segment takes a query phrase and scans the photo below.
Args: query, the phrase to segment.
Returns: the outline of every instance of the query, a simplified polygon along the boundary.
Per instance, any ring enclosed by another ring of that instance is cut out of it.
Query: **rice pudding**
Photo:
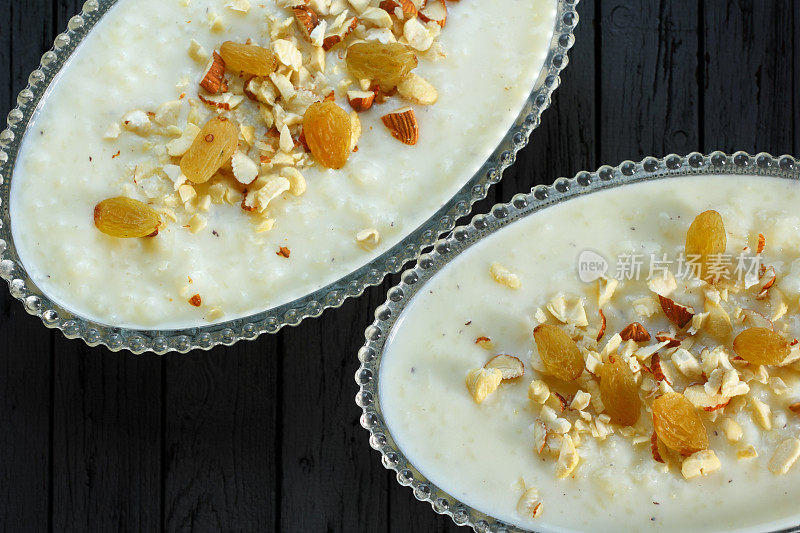
[[[435,2],[415,15],[412,1],[313,1],[299,14],[290,2],[201,0],[119,0],[85,39],[56,78],[30,124],[13,173],[10,210],[16,247],[32,280],[52,299],[71,311],[105,324],[146,329],[191,327],[248,315],[298,298],[345,276],[390,248],[442,206],[484,162],[516,118],[544,63],[555,26],[556,6],[554,0],[500,0],[484,6],[466,2]],[[348,57],[352,45],[362,43],[400,45],[416,58],[413,71],[383,87],[373,79],[355,79]],[[335,147],[323,162],[314,147],[332,147],[325,139],[302,135],[303,110],[316,103],[337,107],[338,118],[352,117],[352,131],[339,131],[351,144]],[[219,150],[219,161],[182,164],[200,132]],[[255,77],[237,62],[248,53],[269,54],[275,65]],[[216,116],[236,124],[238,140],[230,141],[231,129],[220,125],[215,137],[204,130]],[[141,202],[153,212],[129,201],[132,219],[119,215],[118,197]],[[143,224],[137,231],[119,230],[126,238],[106,234],[127,220]],[[246,48],[227,50],[228,68],[218,64],[227,43]]]
[[[539,531],[597,530],[764,531],[796,525],[800,520],[794,496],[800,484],[800,469],[794,463],[800,453],[800,383],[799,377],[800,221],[795,205],[800,198],[800,182],[774,178],[717,175],[658,179],[576,197],[515,222],[471,246],[430,279],[409,302],[386,341],[380,368],[379,399],[383,415],[397,446],[426,478],[468,505],[504,521]]]

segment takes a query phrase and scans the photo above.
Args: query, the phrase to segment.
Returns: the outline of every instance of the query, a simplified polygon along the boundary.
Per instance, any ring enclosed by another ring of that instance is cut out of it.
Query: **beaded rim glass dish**
[[[305,318],[319,316],[326,308],[339,308],[347,298],[360,296],[367,287],[379,284],[387,274],[399,272],[406,263],[415,259],[443,233],[452,229],[457,219],[469,213],[473,203],[484,198],[493,184],[499,182],[505,169],[514,163],[518,151],[527,145],[531,133],[540,123],[541,113],[550,106],[552,93],[560,83],[559,73],[568,65],[567,51],[574,45],[574,29],[579,21],[575,8],[579,0],[557,0],[556,24],[546,59],[537,82],[513,126],[483,166],[459,191],[425,222],[385,253],[340,279],[301,298],[246,317],[212,325],[176,330],[141,330],[116,327],[86,319],[54,303],[32,282],[20,260],[12,237],[9,207],[11,176],[20,146],[30,120],[50,84],[82,40],[117,0],[89,0],[83,6],[82,13],[70,19],[67,31],[56,38],[53,49],[43,55],[40,67],[29,76],[28,85],[17,97],[17,107],[8,114],[8,128],[0,132],[0,276],[8,282],[11,295],[22,302],[27,312],[39,316],[47,327],[61,330],[67,338],[82,338],[89,346],[104,345],[113,351],[127,349],[135,353],[150,351],[164,353],[172,351],[187,352],[193,349],[209,349],[218,344],[230,345],[242,339],[254,339],[263,333],[277,333],[284,325],[296,326]]]
[[[628,184],[680,176],[723,174],[758,175],[800,180],[800,160],[788,155],[777,157],[764,153],[753,156],[741,151],[729,156],[721,151],[705,155],[694,152],[686,156],[672,154],[662,158],[648,157],[639,162],[625,161],[616,167],[604,166],[593,172],[581,172],[571,179],[560,177],[550,186],[538,185],[527,194],[516,194],[509,203],[495,205],[488,214],[476,214],[468,225],[458,227],[435,243],[431,251],[420,256],[415,266],[403,271],[400,283],[387,291],[387,300],[374,311],[375,320],[365,331],[366,342],[358,352],[360,366],[354,377],[359,388],[355,401],[362,410],[360,424],[370,432],[369,442],[371,447],[380,452],[383,466],[396,472],[397,481],[402,485],[410,487],[416,499],[430,503],[436,513],[450,516],[456,524],[471,527],[478,532],[520,532],[525,530],[490,516],[458,500],[428,480],[405,456],[396,444],[385,422],[380,404],[379,381],[381,362],[386,341],[407,305],[442,268],[475,243],[516,221],[546,208],[583,195]]]

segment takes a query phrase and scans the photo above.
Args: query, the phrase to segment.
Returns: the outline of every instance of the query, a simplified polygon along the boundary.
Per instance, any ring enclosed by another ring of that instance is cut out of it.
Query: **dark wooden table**
[[[0,296],[0,524],[5,531],[94,530],[434,531],[456,530],[449,518],[437,516],[384,470],[359,424],[353,376],[364,329],[395,279],[390,279],[339,309],[275,335],[206,353],[162,357],[95,350],[47,330],[2,288]],[[763,0],[583,0],[576,44],[553,105],[515,166],[476,211],[486,211],[495,201],[508,201],[514,193],[583,170],[649,155],[717,150],[800,154],[800,136],[795,135],[800,109],[800,43],[794,24],[800,24],[800,2]],[[82,2],[75,0],[0,0],[0,108],[8,111],[40,57]]]

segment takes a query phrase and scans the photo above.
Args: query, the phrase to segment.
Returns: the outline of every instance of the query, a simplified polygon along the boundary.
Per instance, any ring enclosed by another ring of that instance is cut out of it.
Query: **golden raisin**
[[[732,343],[736,353],[748,362],[759,365],[778,365],[789,355],[791,348],[789,342],[781,335],[765,327],[751,327],[738,334]]]
[[[641,407],[641,400],[638,393],[638,388],[635,377],[628,364],[619,357],[606,363],[599,370],[601,398],[607,414],[611,417],[612,421],[623,426],[629,426],[635,424],[640,417]]]
[[[417,57],[409,47],[400,43],[389,43],[385,44],[375,41],[352,44],[347,50],[347,66],[352,76],[357,80],[370,80],[379,86],[381,90],[385,92],[394,89],[418,64]]]
[[[225,66],[228,70],[239,73],[244,73],[260,77],[267,77],[277,69],[277,59],[275,55],[271,50],[255,45],[243,44],[226,41],[220,46],[220,54],[225,63]]]
[[[658,438],[669,448],[685,456],[708,448],[708,435],[701,419],[694,405],[682,394],[675,392],[669,392],[655,399],[652,406],[654,427]]]
[[[548,372],[561,380],[570,381],[577,379],[584,370],[584,360],[576,343],[559,327],[547,324],[541,324],[534,329],[534,339],[541,359]]]
[[[713,260],[712,256],[724,253],[726,248],[726,233],[721,215],[717,211],[709,210],[698,215],[687,230],[685,252],[687,257],[694,256],[698,257],[701,267],[701,278],[708,280],[714,278],[714,273],[709,271],[709,267]]]
[[[214,117],[206,123],[193,142],[190,148],[182,157],[180,163],[181,172],[193,183],[205,183],[232,157],[238,145],[238,129],[233,122],[222,117]]]
[[[314,102],[305,112],[303,124],[303,131],[306,142],[314,158],[324,167],[334,169],[342,168],[346,164],[351,152],[351,139],[352,135],[351,118],[349,114],[334,102]]]
[[[96,205],[94,211],[94,224],[102,232],[110,236],[120,238],[134,238],[152,236],[156,235],[161,222],[160,215],[151,207],[137,200],[125,197],[117,197],[104,200]]]

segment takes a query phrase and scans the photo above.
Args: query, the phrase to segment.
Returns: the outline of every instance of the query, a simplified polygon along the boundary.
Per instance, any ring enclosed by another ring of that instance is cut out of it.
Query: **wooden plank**
[[[219,347],[208,353],[199,352],[183,356],[171,356],[166,358],[165,433],[164,526],[166,530],[235,531],[274,531],[276,516],[276,446],[280,428],[277,421],[279,340],[278,336],[264,336],[253,342],[241,342],[229,348]],[[290,419],[289,424],[301,423]]]
[[[156,355],[135,356],[128,352],[112,353],[105,349],[86,347],[82,342],[57,336],[55,343],[54,374],[53,510],[52,527],[58,531],[156,530],[161,525],[161,444],[162,360]]]
[[[705,18],[703,29],[705,49],[704,76],[705,80],[704,113],[705,119],[703,148],[707,151],[718,149],[730,152],[735,150],[764,151],[780,154],[794,151],[794,126],[793,103],[796,97],[793,80],[796,69],[793,52],[795,29],[792,2],[765,2],[750,0],[734,2],[706,1],[704,6]]]
[[[363,343],[363,331],[372,319],[373,310],[385,300],[389,280],[382,287],[374,287],[357,300],[349,300],[339,310],[328,310],[320,318],[306,321],[296,328],[284,331],[281,385],[283,392],[281,414],[282,424],[280,490],[280,529],[284,531],[385,531],[387,527],[387,473],[381,465],[377,454],[368,446],[368,434],[359,424],[360,411],[354,401],[357,388],[353,377],[358,366],[357,351]]]
[[[614,165],[627,159],[636,161],[647,155],[686,154],[699,147],[700,94],[697,80],[699,9],[697,3],[678,0],[652,0],[633,3],[622,0],[603,0],[600,15],[599,67],[600,89],[598,143],[601,163]]]
[[[0,440],[0,529],[7,531],[46,531],[49,523],[51,386],[52,333],[45,329],[38,318],[28,316],[19,302],[11,298],[4,281],[0,293],[0,425],[3,429],[3,436]],[[38,66],[41,53],[51,45],[51,0],[31,0],[27,2],[0,2],[0,17],[5,28],[0,34],[0,104],[2,118],[16,105],[16,95],[25,87],[29,73]],[[6,126],[4,118],[0,130]]]
[[[69,341],[58,335],[56,341],[53,438],[54,444],[52,525],[57,530],[155,530],[161,524],[161,448],[162,360],[153,355],[135,356],[127,352],[114,354],[104,349],[90,349],[78,341]],[[64,31],[68,19],[79,12],[83,2],[79,0],[53,0],[54,31]]]

